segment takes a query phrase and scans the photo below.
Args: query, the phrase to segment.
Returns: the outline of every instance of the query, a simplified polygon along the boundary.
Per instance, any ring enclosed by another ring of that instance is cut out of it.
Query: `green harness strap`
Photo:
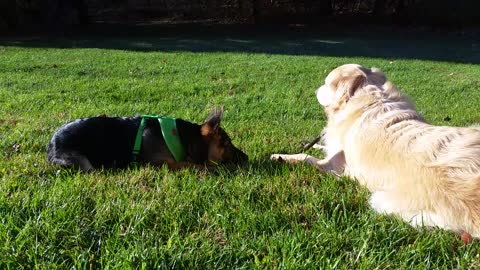
[[[138,129],[132,154],[134,158],[134,161],[136,161],[140,152],[142,141],[142,137],[143,133],[146,123],[146,119],[151,119],[153,118],[158,119],[162,133],[164,139],[167,147],[177,162],[185,161],[185,152],[182,144],[179,137],[176,125],[176,119],[174,118],[156,115],[142,115],[140,125]]]

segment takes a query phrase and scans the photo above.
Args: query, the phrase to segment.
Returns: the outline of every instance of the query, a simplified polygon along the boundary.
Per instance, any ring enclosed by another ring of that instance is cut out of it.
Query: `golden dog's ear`
[[[347,96],[349,98],[353,96],[357,90],[358,89],[364,86],[367,82],[367,78],[365,74],[363,73],[358,73],[358,74],[342,77],[340,79],[337,84],[337,92],[339,92],[343,95]]]

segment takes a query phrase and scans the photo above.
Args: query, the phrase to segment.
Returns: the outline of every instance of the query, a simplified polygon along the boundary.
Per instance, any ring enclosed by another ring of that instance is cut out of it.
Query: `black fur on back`
[[[107,117],[95,117],[79,119],[64,125],[55,133],[47,149],[48,160],[52,162],[63,158],[71,153],[75,153],[75,155],[82,155],[88,159],[94,168],[107,167],[123,167],[129,164],[132,160],[132,151],[136,135],[140,122],[140,117],[125,118],[115,117],[111,118]]]

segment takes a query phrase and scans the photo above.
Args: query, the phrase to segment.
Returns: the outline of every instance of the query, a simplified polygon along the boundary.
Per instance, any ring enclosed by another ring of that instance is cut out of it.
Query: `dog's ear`
[[[346,96],[347,98],[351,98],[359,88],[363,87],[367,82],[367,78],[365,74],[362,72],[363,73],[352,74],[354,75],[347,76],[340,78],[340,79],[337,84],[337,93],[341,94],[342,96]]]
[[[217,133],[220,126],[220,124],[224,109],[223,106],[222,106],[212,110],[207,118],[204,122],[201,127],[201,132],[202,136],[206,136],[207,137],[212,136],[212,135]]]
[[[348,86],[348,93],[349,97],[352,97],[357,89],[361,88],[362,87],[366,84],[367,80],[367,78],[363,75],[359,75],[354,78],[355,79],[350,80],[350,82]]]

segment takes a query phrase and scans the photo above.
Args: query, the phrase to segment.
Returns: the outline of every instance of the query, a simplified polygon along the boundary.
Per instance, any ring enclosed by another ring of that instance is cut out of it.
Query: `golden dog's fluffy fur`
[[[318,101],[324,106],[328,119],[324,137],[326,159],[320,160],[306,154],[286,155],[275,154],[270,157],[274,160],[284,160],[291,163],[304,162],[311,164],[324,171],[333,171],[356,179],[371,191],[370,205],[378,212],[397,215],[413,225],[437,226],[460,233],[470,233],[473,237],[480,238],[480,129],[437,126],[427,123],[410,102],[393,84],[388,81],[382,72],[374,68],[370,69],[354,64],[346,64],[335,69],[326,77],[325,84],[316,91]]]

